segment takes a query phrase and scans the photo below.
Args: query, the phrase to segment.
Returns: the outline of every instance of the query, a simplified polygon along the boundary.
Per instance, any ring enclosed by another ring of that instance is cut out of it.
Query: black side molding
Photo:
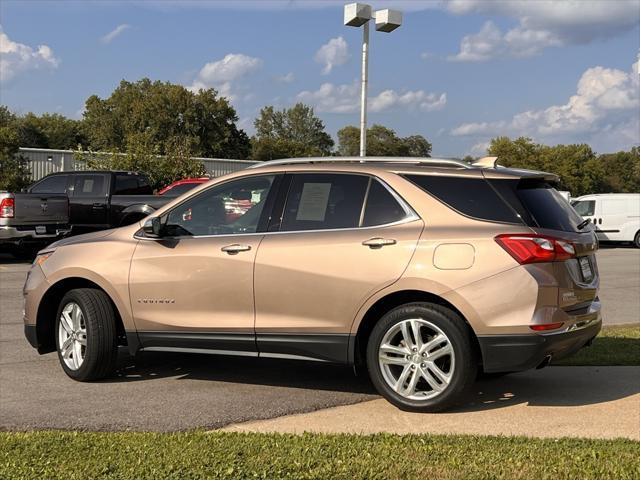
[[[137,332],[129,331],[126,336],[132,339],[136,337],[140,342],[129,342],[132,355],[138,350],[151,351],[164,351],[221,354],[226,355],[256,356],[274,358],[283,358],[320,361],[344,364],[353,364],[352,354],[349,347],[353,346],[354,336],[347,334],[316,334],[260,333],[256,335],[252,333],[181,332],[161,331],[143,331]]]

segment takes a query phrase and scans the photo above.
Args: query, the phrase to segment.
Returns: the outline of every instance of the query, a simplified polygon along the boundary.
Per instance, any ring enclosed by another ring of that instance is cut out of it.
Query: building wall
[[[60,150],[29,148],[20,148],[20,154],[27,159],[31,174],[32,180],[36,181],[45,176],[51,173],[64,171],[81,170],[87,168],[85,162],[77,161],[74,157],[74,152],[71,150]],[[246,160],[218,159],[195,157],[195,159],[202,162],[208,174],[214,177],[220,176],[243,169],[258,162]]]

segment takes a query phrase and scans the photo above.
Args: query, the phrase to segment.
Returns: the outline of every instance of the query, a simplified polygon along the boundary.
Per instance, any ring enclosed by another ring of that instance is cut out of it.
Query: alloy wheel
[[[79,305],[74,302],[69,302],[63,308],[59,319],[58,334],[58,342],[60,354],[66,366],[72,370],[78,370],[81,366],[85,358],[87,345],[87,335],[85,318]]]
[[[455,368],[455,357],[452,344],[447,335],[438,327],[432,323],[422,318],[413,318],[404,320],[390,327],[384,335],[378,349],[378,363],[384,379],[390,388],[398,394],[407,399],[414,400],[426,400],[436,397],[446,390],[452,379]]]

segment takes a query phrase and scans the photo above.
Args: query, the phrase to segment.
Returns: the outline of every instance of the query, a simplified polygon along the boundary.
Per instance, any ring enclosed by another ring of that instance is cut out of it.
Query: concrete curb
[[[346,406],[336,407],[309,413],[231,425],[221,430],[241,432],[272,432],[300,434],[305,432],[370,434],[383,432],[401,434],[438,434],[519,435],[544,438],[581,437],[605,439],[620,438],[640,440],[640,367],[556,367],[547,369],[514,374],[503,378],[478,382],[473,403],[454,411],[437,414],[420,414],[403,412],[382,399]]]

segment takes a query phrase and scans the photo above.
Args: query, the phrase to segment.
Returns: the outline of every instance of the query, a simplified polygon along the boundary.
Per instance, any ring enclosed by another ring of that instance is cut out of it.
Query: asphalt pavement
[[[215,429],[226,425],[324,409],[378,398],[367,379],[355,376],[350,368],[320,363],[201,355],[146,353],[134,362],[123,355],[119,375],[107,380],[93,383],[78,383],[67,378],[62,371],[55,354],[40,356],[28,344],[23,335],[21,289],[29,265],[10,260],[8,256],[0,256],[0,430],[54,429],[171,431],[198,428]],[[640,309],[640,251],[628,248],[612,248],[597,253],[602,283],[601,296],[605,313],[605,324],[637,322]],[[537,372],[544,379],[547,369]],[[478,392],[483,388],[480,382]]]

